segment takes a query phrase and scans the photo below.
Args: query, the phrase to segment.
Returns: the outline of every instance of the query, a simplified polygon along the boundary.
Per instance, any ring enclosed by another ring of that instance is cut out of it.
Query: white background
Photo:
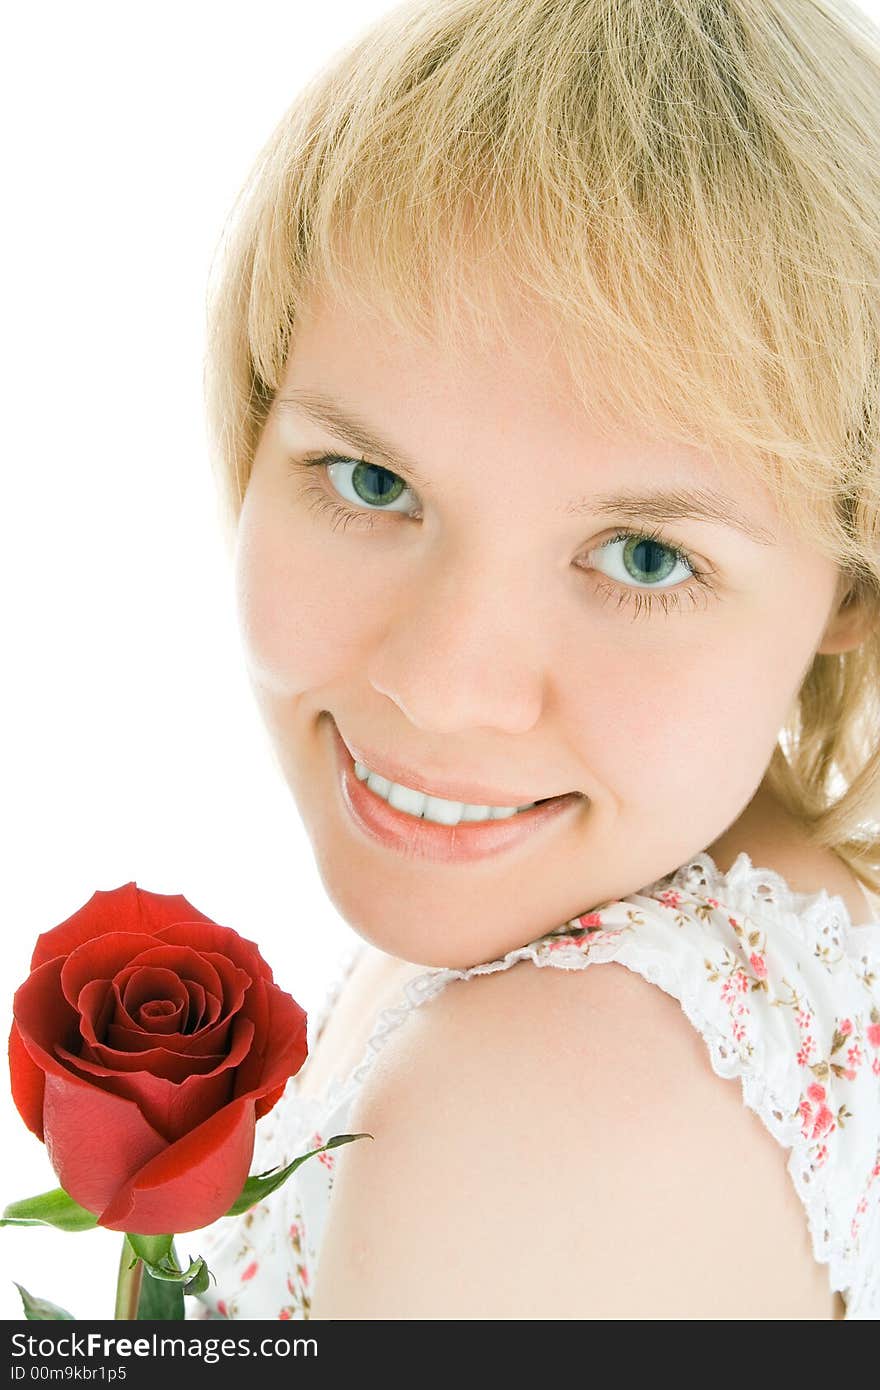
[[[263,142],[313,69],[389,6],[370,0],[240,0],[236,3],[83,3],[6,5],[0,38],[0,127],[3,131],[2,310],[3,477],[2,563],[2,939],[0,1017],[4,1054],[14,991],[27,975],[35,938],[82,907],[94,892],[130,882],[157,893],[181,893],[202,912],[258,942],[277,979],[309,1012],[317,1008],[337,957],[355,937],[326,899],[296,807],[276,765],[247,681],[208,460],[202,397],[204,302],[208,269],[224,219]],[[112,1316],[120,1234],[0,1228],[0,1318],[22,1316],[14,1280],[83,1318]],[[3,1060],[0,1205],[58,1186],[43,1146],[25,1127],[11,1099]]]
[[[2,934],[0,1031],[7,1037],[13,992],[26,976],[36,936],[79,910],[95,891],[130,882],[159,893],[181,893],[204,913],[258,941],[279,982],[310,1012],[315,1009],[352,934],[326,899],[294,803],[277,769],[246,680],[207,456],[202,403],[204,298],[208,268],[227,211],[261,146],[303,82],[342,44],[391,6],[371,0],[240,0],[236,3],[34,3],[6,6],[0,41],[0,127],[3,131],[2,304],[3,475],[2,546]],[[112,1316],[120,1235],[100,1230],[74,1236],[34,1227],[0,1229],[0,1319],[22,1316],[14,1280],[85,1319]],[[25,1128],[11,1100],[3,1068],[1,1205],[58,1185],[42,1144]],[[878,20],[879,0],[863,0],[862,9]]]

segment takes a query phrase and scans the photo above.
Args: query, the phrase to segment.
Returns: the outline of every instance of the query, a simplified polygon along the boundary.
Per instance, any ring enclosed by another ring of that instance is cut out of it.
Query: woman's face
[[[239,524],[235,562],[239,617],[249,676],[279,760],[310,837],[321,877],[337,909],[356,931],[383,951],[416,963],[462,968],[503,954],[595,906],[634,893],[679,866],[730,827],[758,791],[784,720],[834,610],[838,573],[833,564],[782,531],[770,497],[698,451],[598,433],[563,386],[566,371],[533,324],[523,321],[522,354],[480,353],[456,370],[433,349],[317,298],[298,333],[258,449]],[[372,770],[451,801],[511,806],[577,792],[551,814],[432,826],[390,806],[357,777],[336,733]],[[727,498],[728,521],[684,515],[682,493]],[[668,494],[629,510],[604,494]],[[308,413],[319,395],[337,411],[332,425]],[[301,462],[324,453],[337,459],[329,470]],[[393,459],[363,437],[383,440]],[[344,523],[334,506],[356,514]]]

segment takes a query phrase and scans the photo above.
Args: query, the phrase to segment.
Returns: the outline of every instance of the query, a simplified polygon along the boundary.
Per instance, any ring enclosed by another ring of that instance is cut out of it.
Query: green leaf
[[[180,1284],[154,1278],[145,1267],[138,1301],[137,1320],[185,1320],[184,1299],[184,1289]]]
[[[283,1185],[296,1169],[309,1158],[335,1147],[366,1137],[373,1139],[372,1134],[334,1135],[326,1144],[295,1159],[286,1167],[280,1170],[269,1170],[264,1174],[249,1176],[239,1196],[225,1215],[234,1216],[244,1213],[257,1202],[263,1199]]]
[[[63,1230],[76,1232],[94,1228],[97,1224],[97,1216],[74,1201],[61,1187],[8,1205],[4,1209],[0,1225],[50,1225]]]
[[[47,1300],[34,1297],[22,1286],[15,1281],[22,1299],[25,1315],[28,1320],[75,1320],[72,1314]]]

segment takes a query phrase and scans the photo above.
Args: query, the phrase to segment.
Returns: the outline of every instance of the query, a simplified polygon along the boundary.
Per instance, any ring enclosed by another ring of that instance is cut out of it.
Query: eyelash
[[[695,609],[701,596],[706,600],[717,595],[708,572],[695,565],[688,552],[662,533],[660,527],[645,531],[621,530],[596,548],[600,550],[619,542],[635,538],[652,542],[661,546],[691,570],[691,580],[681,589],[651,591],[599,582],[596,588],[609,599],[617,598],[617,609],[635,603],[634,618],[642,615],[650,616],[657,603],[668,616],[670,609],[681,609],[683,599],[689,599]],[[359,511],[328,495],[320,484],[310,482],[302,489],[302,497],[310,499],[308,511],[330,518],[334,530],[344,530],[350,525],[368,530],[373,530],[373,519],[377,512]],[[320,466],[325,470],[332,463],[360,463],[369,464],[369,460],[352,456],[325,453],[289,460],[291,473]]]

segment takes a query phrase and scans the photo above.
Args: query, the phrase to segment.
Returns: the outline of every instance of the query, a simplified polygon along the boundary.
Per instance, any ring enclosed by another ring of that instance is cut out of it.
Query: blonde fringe
[[[485,333],[503,331],[511,301],[551,319],[585,408],[594,420],[721,453],[768,485],[782,516],[843,570],[874,619],[868,637],[852,652],[813,659],[767,773],[786,805],[874,891],[880,891],[880,222],[880,32],[846,0],[420,0],[394,8],[343,48],[303,87],[264,145],[228,217],[209,280],[205,385],[209,438],[222,529],[231,548],[258,441],[303,309],[315,286],[459,354]]]

